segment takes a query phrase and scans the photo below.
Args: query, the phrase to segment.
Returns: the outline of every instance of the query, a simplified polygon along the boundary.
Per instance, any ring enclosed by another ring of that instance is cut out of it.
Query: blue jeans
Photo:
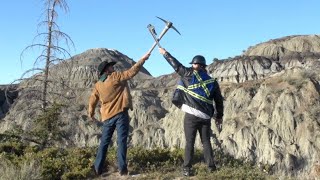
[[[104,164],[107,154],[108,147],[110,143],[113,133],[116,128],[117,132],[117,146],[118,144],[117,153],[117,158],[119,171],[123,171],[127,170],[126,156],[127,154],[127,140],[129,129],[129,120],[128,111],[126,110],[123,112],[119,113],[113,117],[103,122],[103,128],[100,145],[99,147],[94,165],[97,172],[101,173],[103,168]]]

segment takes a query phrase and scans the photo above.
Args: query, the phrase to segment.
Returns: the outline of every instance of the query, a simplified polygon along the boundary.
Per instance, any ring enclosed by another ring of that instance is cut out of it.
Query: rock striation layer
[[[224,108],[223,129],[219,134],[213,122],[212,127],[213,132],[222,144],[222,150],[237,158],[241,158],[254,162],[264,169],[282,175],[292,175],[309,177],[318,165],[320,157],[320,84],[319,66],[320,41],[318,35],[308,36],[291,36],[273,40],[251,47],[242,55],[226,60],[215,61],[207,67],[212,76],[219,80],[224,99],[225,110]],[[60,82],[50,87],[51,91],[64,95],[65,99],[60,99],[66,106],[62,111],[60,118],[64,121],[63,129],[67,134],[60,146],[97,146],[101,135],[101,124],[89,122],[87,115],[87,105],[92,86],[97,80],[96,68],[102,60],[111,59],[117,61],[116,69],[124,70],[132,66],[134,61],[118,51],[100,48],[90,50],[75,56],[63,63],[52,67],[51,76],[52,81]],[[162,147],[167,148],[184,148],[185,142],[183,130],[183,118],[184,114],[171,103],[171,97],[179,77],[175,74],[170,74],[157,77],[152,77],[146,69],[142,69],[136,77],[129,81],[134,107],[133,111],[128,111],[131,117],[129,142],[130,146],[142,146],[146,148]],[[30,128],[37,113],[34,108],[37,103],[37,94],[26,95],[28,82],[22,82],[19,86],[19,95],[4,118],[0,122],[0,133],[19,127],[26,131]],[[196,146],[201,149],[200,137],[197,137]],[[214,148],[218,148],[215,138],[212,142]],[[58,100],[53,95],[50,100]],[[116,146],[115,136],[112,145]],[[98,108],[95,113],[99,119]],[[38,82],[28,84],[39,85]]]

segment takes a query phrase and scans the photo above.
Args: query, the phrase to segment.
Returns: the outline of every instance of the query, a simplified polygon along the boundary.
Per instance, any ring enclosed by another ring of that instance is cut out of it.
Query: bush
[[[64,132],[60,129],[63,125],[62,121],[59,118],[60,113],[63,106],[63,105],[55,103],[50,107],[48,108],[37,117],[34,122],[34,125],[30,131],[25,132],[28,139],[33,142],[37,143],[42,148],[50,147],[52,145],[57,142],[61,141],[63,136],[62,135]]]
[[[44,179],[83,179],[91,175],[90,165],[92,165],[94,157],[94,153],[93,148],[73,148],[69,149],[55,148],[48,148],[43,151],[39,152],[36,156],[41,163],[42,167],[42,175]]]
[[[136,170],[156,170],[167,165],[169,163],[175,163],[175,160],[178,160],[179,158],[170,156],[170,150],[168,149],[162,149],[158,148],[151,150],[146,150],[141,147],[136,147],[138,148],[133,148],[128,151],[128,162],[133,169]]]
[[[5,142],[0,144],[0,153],[6,153],[15,155],[19,156],[24,154],[25,145],[21,144],[23,143],[17,142]]]
[[[18,145],[15,149],[18,149],[22,154],[18,154],[13,151],[3,151],[0,155],[5,161],[0,162],[0,167],[4,168],[3,162],[10,164],[6,169],[0,169],[6,173],[2,177],[7,176],[7,174],[17,174],[20,178],[25,176],[29,179],[76,179],[85,179],[92,178],[94,175],[90,167],[95,159],[96,147],[86,148],[73,148],[65,149],[52,147],[41,150],[33,145],[33,147],[29,146],[27,147]],[[157,149],[147,150],[141,147],[129,148],[127,158],[129,167],[131,171],[140,172],[147,172],[147,176],[143,176],[146,178],[167,178],[171,179],[181,175],[181,168],[178,167],[182,166],[184,150],[182,149],[177,149],[173,150],[156,148]],[[207,173],[206,165],[203,163],[202,150],[196,150],[194,158],[194,169],[195,175],[202,179],[223,178],[250,179],[255,176],[259,179],[265,175],[260,171],[254,167],[252,163],[246,162],[243,160],[234,159],[232,156],[224,154],[223,151],[215,151],[214,156],[217,164],[222,168],[214,173]],[[106,164],[111,164],[116,163],[116,148],[111,148],[108,153]],[[37,172],[33,174],[33,170]]]

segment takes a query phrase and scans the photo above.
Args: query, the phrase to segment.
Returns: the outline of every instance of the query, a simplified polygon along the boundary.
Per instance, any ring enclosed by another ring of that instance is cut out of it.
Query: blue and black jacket
[[[188,68],[184,66],[176,59],[168,52],[163,55],[168,62],[180,76],[182,78],[178,82],[178,86],[174,93],[172,101],[174,105],[175,105],[179,108],[184,104],[196,109],[212,117],[214,115],[214,111],[213,100],[214,100],[217,112],[216,118],[222,118],[223,114],[223,99],[218,82],[210,77],[205,70],[195,71],[191,68],[193,67]]]

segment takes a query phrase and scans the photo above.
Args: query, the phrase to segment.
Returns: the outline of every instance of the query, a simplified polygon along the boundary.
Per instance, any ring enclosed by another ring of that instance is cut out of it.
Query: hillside
[[[216,127],[212,125],[213,131],[221,142],[223,151],[235,157],[253,161],[258,165],[269,165],[273,173],[281,175],[307,176],[311,177],[315,167],[319,166],[320,151],[320,38],[316,35],[308,35],[304,36],[291,36],[268,41],[251,47],[243,54],[227,60],[218,60],[209,65],[208,69],[212,76],[219,80],[225,103],[222,133],[218,133]],[[125,55],[117,51],[102,48],[100,49],[92,49],[73,57],[62,64],[53,67],[51,74],[52,79],[59,79],[59,84],[51,87],[53,92],[62,93],[67,98],[59,100],[65,104],[60,117],[65,125],[61,128],[67,133],[63,141],[57,142],[60,146],[69,147],[75,147],[94,146],[98,144],[101,131],[99,124],[90,124],[86,115],[88,98],[92,87],[97,78],[96,67],[102,60],[111,59],[118,61],[117,70],[123,70],[128,68],[135,62]],[[146,69],[142,69],[136,77],[129,82],[133,99],[134,110],[129,112],[131,119],[130,145],[143,147],[149,149],[157,147],[166,148],[184,147],[185,142],[183,131],[183,113],[171,104],[171,97],[178,77],[175,73],[153,78]],[[33,119],[37,114],[33,108],[40,104],[35,99],[36,95],[26,95],[28,89],[26,85],[31,84],[37,87],[37,82],[21,82],[19,95],[4,118],[0,122],[0,133],[19,127],[26,131],[33,126]],[[197,136],[196,146],[201,149],[201,144]],[[216,149],[219,145],[213,138],[213,145]]]

